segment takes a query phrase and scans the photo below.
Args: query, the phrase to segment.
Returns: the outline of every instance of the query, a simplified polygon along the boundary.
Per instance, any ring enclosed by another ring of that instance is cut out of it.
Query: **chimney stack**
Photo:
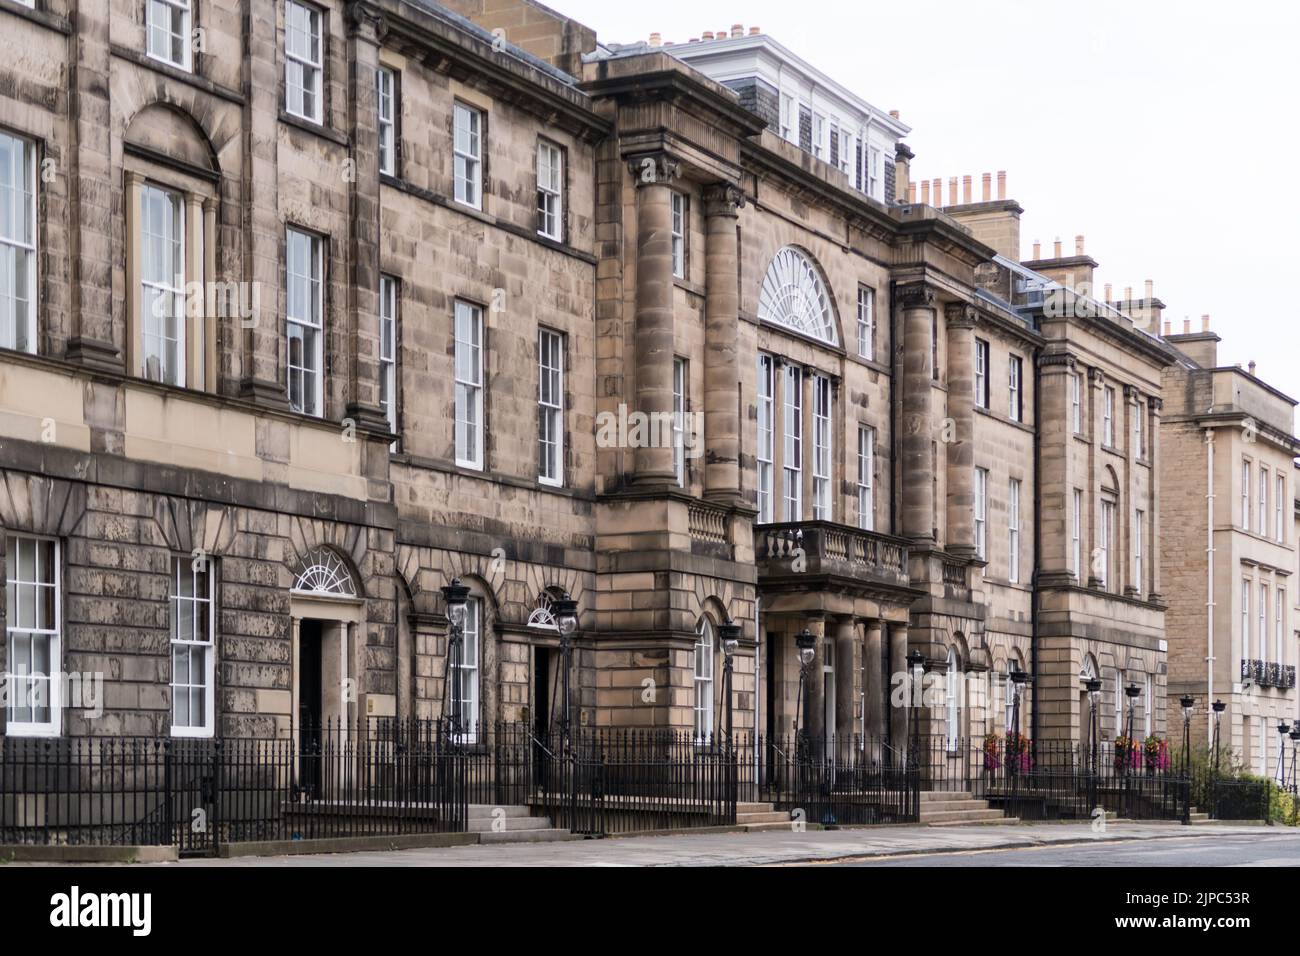
[[[1203,314],[1201,318],[1202,320],[1202,332],[1210,332],[1210,316],[1207,314]]]
[[[1248,371],[1250,375],[1255,376],[1256,372],[1257,365],[1255,361],[1251,360],[1248,364]]]
[[[1076,251],[1075,252],[1076,256],[1080,256],[1084,255],[1084,251],[1085,237],[1081,233],[1080,235],[1076,235],[1075,240]]]
[[[649,45],[652,47],[660,47],[662,44],[662,37],[660,32],[651,32],[649,40]]]
[[[937,178],[932,181],[932,187],[933,205],[937,208],[943,207],[942,188],[942,178]]]
[[[949,178],[949,200],[948,205],[958,205],[958,178],[954,176]]]
[[[982,174],[982,201],[987,202],[991,200],[991,173],[986,172]]]
[[[922,204],[929,205],[931,204],[931,191],[930,182],[927,180],[922,180],[920,187],[920,200]]]
[[[968,204],[972,202],[972,175],[964,175],[962,178],[962,202]]]
[[[742,37],[744,34],[744,28],[743,24],[733,24],[731,30],[731,37]]]
[[[997,171],[997,197],[1000,201],[1006,198],[1006,171]]]
[[[1054,258],[1058,259],[1062,258],[1062,240],[1057,236],[1054,241]]]
[[[1032,247],[1032,252],[1031,259],[1036,261],[1041,259],[1041,244],[1039,240],[1034,240]]]
[[[1163,324],[1163,333],[1167,338],[1171,333],[1171,323],[1169,320],[1165,320]]]
[[[1185,317],[1183,321],[1183,330],[1182,335],[1190,334],[1190,320]]]

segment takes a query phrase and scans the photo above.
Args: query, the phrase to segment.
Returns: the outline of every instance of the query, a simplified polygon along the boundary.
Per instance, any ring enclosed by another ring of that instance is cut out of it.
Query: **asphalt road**
[[[1300,832],[1285,830],[1274,834],[1220,835],[1211,840],[1201,836],[1150,840],[1129,840],[1042,846],[1030,848],[1009,848],[840,860],[816,865],[871,867],[1088,867],[1128,866],[1151,867],[1228,867],[1251,866],[1284,867],[1300,866]]]

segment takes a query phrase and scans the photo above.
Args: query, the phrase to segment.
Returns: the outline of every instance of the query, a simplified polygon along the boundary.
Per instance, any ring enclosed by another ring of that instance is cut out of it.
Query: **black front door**
[[[298,717],[300,750],[300,785],[311,795],[316,795],[320,787],[321,751],[324,736],[322,725],[322,632],[320,621],[302,620],[299,631],[298,701]]]
[[[552,649],[537,646],[534,650],[533,692],[534,696],[532,756],[534,772],[534,785],[544,787],[550,768],[550,754],[552,722],[551,717],[552,698],[550,683]]]

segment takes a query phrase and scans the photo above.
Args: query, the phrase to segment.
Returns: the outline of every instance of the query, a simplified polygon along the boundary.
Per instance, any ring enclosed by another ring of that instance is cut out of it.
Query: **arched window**
[[[559,630],[552,608],[552,604],[554,599],[549,591],[542,591],[538,595],[534,608],[530,614],[527,623],[527,627],[544,630]]]
[[[316,548],[309,552],[301,562],[293,584],[293,590],[301,594],[319,596],[353,598],[358,596],[353,576],[341,557],[329,548]]]
[[[714,722],[714,703],[713,686],[715,642],[713,627],[707,616],[702,616],[697,627],[697,640],[694,647],[695,735],[698,741],[705,741],[713,734]]]
[[[959,717],[958,685],[960,677],[958,655],[955,647],[950,647],[948,652],[946,682],[945,690],[946,696],[946,722],[947,746],[949,751],[955,751],[958,745]]]
[[[1012,657],[1008,657],[1003,678],[1005,717],[1005,730],[1009,733],[1014,729],[1015,711],[1015,688],[1010,675],[1018,669],[1018,662]]]
[[[759,297],[758,316],[760,320],[783,326],[801,334],[837,346],[838,340],[830,294],[815,263],[804,253],[792,246],[785,246],[776,253],[764,278]]]

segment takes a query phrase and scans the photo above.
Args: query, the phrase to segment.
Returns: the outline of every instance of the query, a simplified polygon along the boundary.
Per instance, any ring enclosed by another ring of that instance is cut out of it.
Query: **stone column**
[[[890,718],[890,743],[897,755],[906,752],[908,740],[908,715],[910,707],[910,698],[905,697],[909,687],[909,678],[907,674],[908,624],[889,624],[890,661],[890,686],[886,688],[886,706],[893,708]],[[894,692],[895,682],[901,678],[903,682],[897,698]],[[900,698],[902,706],[894,707]]]
[[[900,288],[903,313],[903,378],[901,455],[904,480],[902,491],[902,535],[927,546],[934,544],[933,484],[934,478],[931,457],[932,427],[932,404],[931,333],[935,304],[935,293],[928,287],[919,283]]]
[[[1125,596],[1140,597],[1136,587],[1134,560],[1135,547],[1134,539],[1138,531],[1134,521],[1137,501],[1136,463],[1138,459],[1138,450],[1135,433],[1136,418],[1140,411],[1139,393],[1133,386],[1124,385],[1122,391],[1126,414],[1122,418],[1126,434],[1121,441],[1116,442],[1117,446],[1128,450],[1123,462],[1123,474],[1117,523],[1121,529],[1120,570],[1118,581]]]
[[[379,403],[379,241],[380,219],[379,184],[379,148],[377,118],[377,76],[382,19],[361,6],[352,6],[347,46],[349,69],[348,123],[354,168],[348,191],[349,211],[348,255],[351,280],[348,286],[348,333],[345,339],[345,364],[348,370],[346,416],[356,422],[357,431],[380,436],[387,445],[389,432],[388,420]]]
[[[1149,468],[1148,472],[1149,492],[1149,546],[1143,551],[1147,569],[1147,575],[1149,582],[1147,599],[1157,602],[1162,601],[1160,549],[1161,545],[1159,481],[1160,457],[1159,445],[1160,433],[1160,413],[1162,409],[1162,399],[1152,395],[1148,400],[1147,440]]]
[[[855,618],[843,617],[836,622],[835,633],[835,654],[836,658],[835,681],[836,703],[836,725],[833,731],[839,739],[838,751],[846,754],[856,729],[854,717],[857,703],[857,675],[860,671],[860,658],[856,636],[857,632]]]
[[[974,402],[974,342],[975,308],[963,303],[952,303],[944,308],[948,334],[948,413],[952,420],[952,434],[946,427],[943,431],[947,446],[947,550],[952,554],[967,557],[975,557],[974,516],[974,442],[973,438]]]
[[[654,175],[645,177],[644,157],[632,162],[630,166],[636,187],[637,235],[634,345],[635,407],[653,423],[669,422],[673,410],[674,298],[671,229],[671,191],[667,184],[670,162],[660,157],[646,157],[653,160]],[[675,484],[671,442],[647,442],[635,449],[633,483]]]
[[[1040,353],[1038,381],[1041,414],[1038,425],[1041,449],[1040,457],[1042,501],[1038,503],[1042,517],[1041,570],[1040,582],[1058,585],[1071,584],[1073,482],[1071,478],[1071,453],[1074,446],[1070,389],[1075,366],[1074,357],[1062,351],[1049,351]],[[1081,545],[1081,563],[1087,559]]]
[[[1087,571],[1080,574],[1080,583],[1086,582],[1089,588],[1101,588],[1101,580],[1093,566],[1093,554],[1100,544],[1101,519],[1100,480],[1102,464],[1100,450],[1104,437],[1104,400],[1105,378],[1101,369],[1093,367],[1088,369],[1088,417],[1089,423],[1088,478],[1085,494],[1085,512],[1089,518],[1082,545],[1082,555]],[[1110,547],[1113,552],[1116,543],[1112,541]]]
[[[823,669],[824,663],[824,642],[826,631],[826,623],[823,619],[814,617],[807,621],[807,626],[814,638],[814,657],[808,667],[805,688],[804,710],[800,715],[800,727],[807,727],[810,738],[819,739],[826,731],[824,717]]]
[[[737,214],[745,199],[740,189],[729,183],[720,183],[705,188],[706,245],[705,256],[706,277],[705,420],[705,497],[729,502],[738,500],[741,494],[739,463],[740,443],[738,345],[738,319],[739,295]]]
[[[69,49],[77,51],[71,59],[68,76],[70,139],[66,168],[61,171],[68,181],[69,303],[72,323],[66,358],[93,368],[122,372],[125,368],[129,322],[113,328],[113,208],[117,182],[112,165],[111,124],[109,93],[111,68],[110,5],[77,0],[69,14],[73,30]]]
[[[889,688],[886,684],[882,670],[882,621],[874,619],[865,621],[865,679],[866,733],[869,738],[878,738],[883,735],[885,726],[884,716],[888,701]]]

